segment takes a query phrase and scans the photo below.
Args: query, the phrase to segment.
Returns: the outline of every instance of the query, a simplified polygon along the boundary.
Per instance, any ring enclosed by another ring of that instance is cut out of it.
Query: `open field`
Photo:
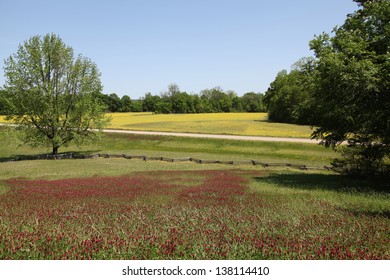
[[[47,148],[33,149],[23,146],[17,148],[15,140],[6,137],[4,127],[0,130],[0,259],[372,259],[390,259],[390,196],[388,182],[347,178],[328,171],[302,171],[289,168],[266,168],[259,166],[239,166],[151,161],[135,159],[109,159],[8,161],[18,155],[32,155],[48,153]],[[259,142],[135,135],[107,134],[100,143],[79,148],[71,146],[60,152],[103,153],[123,153],[137,155],[176,157],[194,157],[206,159],[235,160],[255,159],[270,162],[286,162],[320,166],[327,165],[338,153],[313,144]]]
[[[304,126],[269,122],[266,113],[225,113],[203,114],[174,114],[164,115],[149,113],[113,113],[110,128],[123,129],[153,131],[198,133],[221,134],[241,135],[254,136],[288,137],[305,138],[309,138],[311,133],[310,126]]]
[[[314,166],[320,166],[329,165],[330,161],[337,156],[337,153],[318,145],[298,143],[285,143],[253,141],[238,141],[218,139],[205,139],[187,138],[163,136],[139,135],[113,134],[105,133],[101,142],[95,145],[91,145],[83,146],[81,150],[75,146],[60,149],[60,152],[109,153],[113,153],[177,158],[184,157],[191,157],[209,160],[257,160],[263,162],[281,162]],[[4,133],[0,135],[0,141],[4,144],[0,146],[0,159],[7,160],[22,155],[28,155],[50,153],[49,149],[41,148],[32,149],[27,146],[22,146],[18,147],[19,144],[15,138],[7,139]],[[7,131],[4,127],[2,131]]]
[[[311,128],[307,126],[268,122],[267,113],[221,113],[199,114],[164,114],[142,113],[109,113],[112,118],[111,125],[107,128],[116,129],[150,131],[177,132],[216,134],[255,136],[282,137],[309,138],[312,132]],[[0,116],[0,123],[4,121],[4,117]]]
[[[389,259],[389,198],[387,194],[361,193],[347,189],[341,192],[330,189],[342,183],[347,184],[360,183],[337,178],[330,174],[304,174],[300,172],[279,173],[262,170],[225,170],[173,171],[146,171],[117,176],[102,176],[48,180],[44,179],[9,179],[4,182],[12,190],[0,195],[0,207],[2,215],[0,226],[0,259],[7,259]],[[322,182],[329,178],[328,186]]]

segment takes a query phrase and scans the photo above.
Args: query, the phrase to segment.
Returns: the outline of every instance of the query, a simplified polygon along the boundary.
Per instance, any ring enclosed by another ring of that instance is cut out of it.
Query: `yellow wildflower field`
[[[108,128],[117,129],[150,131],[179,132],[217,134],[256,136],[286,137],[309,138],[312,131],[310,126],[295,125],[269,122],[267,113],[220,113],[198,114],[171,114],[137,113],[132,112],[128,113],[113,113],[107,114],[112,117],[111,123]],[[0,123],[5,121],[4,116],[0,116]]]
[[[295,125],[269,122],[267,113],[220,113],[198,114],[164,114],[142,113],[111,113],[112,119],[111,124],[108,128],[119,129],[151,131],[178,132],[217,134],[227,134],[234,135],[257,136],[309,138],[312,131],[310,126]]]

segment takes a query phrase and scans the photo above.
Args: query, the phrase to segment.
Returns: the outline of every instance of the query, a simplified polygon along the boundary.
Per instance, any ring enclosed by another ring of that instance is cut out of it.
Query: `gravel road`
[[[103,132],[112,133],[132,134],[145,135],[154,135],[169,136],[184,137],[201,138],[224,139],[232,140],[255,141],[281,142],[304,143],[308,143],[317,144],[321,141],[312,139],[300,138],[274,137],[250,136],[228,135],[207,134],[189,133],[164,132],[141,131],[126,130],[104,129]]]
[[[232,140],[255,141],[281,142],[302,143],[306,143],[317,144],[321,141],[318,140],[305,138],[299,138],[277,137],[252,136],[229,135],[213,134],[188,133],[164,132],[146,131],[124,130],[108,129],[104,129],[103,132],[110,133],[134,134],[143,135],[151,135],[170,136],[183,137],[200,138],[223,139]],[[0,126],[11,126],[8,124],[4,124],[0,123]]]

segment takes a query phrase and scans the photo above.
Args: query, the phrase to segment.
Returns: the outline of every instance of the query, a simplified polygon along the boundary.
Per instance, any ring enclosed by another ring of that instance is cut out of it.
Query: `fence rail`
[[[158,157],[154,156],[138,155],[116,154],[98,153],[100,154],[84,154],[64,153],[56,156],[50,155],[52,154],[33,156],[21,156],[1,161],[9,161],[36,160],[47,160],[54,159],[58,160],[63,159],[83,159],[106,158],[122,158],[131,160],[132,159],[137,159],[145,161],[152,161],[177,162],[191,162],[199,164],[213,164],[236,165],[247,165],[267,167],[287,167],[296,168],[302,170],[331,170],[331,167],[327,166],[320,167],[318,166],[311,166],[299,164],[283,163],[269,163],[256,160],[208,160],[189,157],[179,158]]]

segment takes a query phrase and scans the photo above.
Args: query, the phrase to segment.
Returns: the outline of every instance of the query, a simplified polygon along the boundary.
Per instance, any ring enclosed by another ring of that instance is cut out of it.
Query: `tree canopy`
[[[285,69],[278,73],[274,81],[270,85],[264,96],[264,104],[266,105],[270,120],[273,121],[300,124],[312,124],[315,122],[313,108],[313,101],[311,97],[312,90],[313,58],[302,58],[293,65],[292,70],[288,73]]]
[[[73,141],[80,145],[86,141],[97,139],[98,135],[95,129],[101,129],[108,124],[109,120],[105,115],[105,108],[96,96],[102,89],[100,74],[96,65],[89,59],[80,55],[75,59],[72,47],[65,45],[61,38],[54,34],[48,34],[42,37],[36,35],[18,46],[17,52],[6,59],[4,68],[6,81],[2,95],[3,110],[6,115],[6,119],[16,124],[18,128],[23,131],[23,140],[33,146],[44,145],[52,147],[54,156],[58,153],[59,147],[66,146]]]
[[[314,52],[316,58],[313,96],[316,101],[317,128],[312,136],[321,139],[324,145],[334,147],[345,141],[351,149],[347,153],[351,160],[339,162],[342,167],[369,175],[384,171],[383,159],[389,157],[390,151],[390,22],[390,0],[385,0],[369,1],[355,1],[360,3],[360,9],[348,16],[343,25],[334,29],[334,36],[324,33],[315,37],[310,43],[311,48]]]
[[[350,174],[371,175],[389,173],[388,161],[390,153],[390,12],[390,0],[355,0],[359,5],[359,9],[348,15],[343,25],[335,27],[332,35],[325,33],[318,35],[310,42],[310,46],[314,53],[315,57],[302,59],[295,63],[289,73],[285,70],[279,72],[264,96],[263,101],[267,108],[270,120],[274,121],[312,125],[316,127],[313,133],[313,138],[321,139],[321,143],[326,146],[335,148],[344,142],[343,151],[344,158],[337,160],[333,163],[336,170]]]

